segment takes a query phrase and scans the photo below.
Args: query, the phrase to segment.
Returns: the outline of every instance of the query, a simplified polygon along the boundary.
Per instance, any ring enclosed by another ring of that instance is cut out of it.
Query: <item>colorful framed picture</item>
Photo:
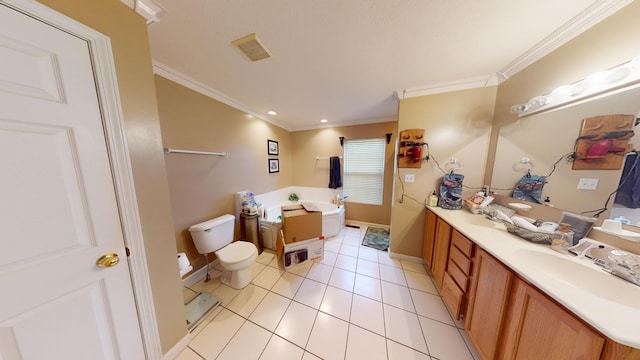
[[[276,141],[271,140],[267,140],[268,148],[268,155],[279,155],[279,153],[278,142]]]
[[[269,173],[275,173],[279,172],[279,160],[277,159],[269,159],[268,161],[269,169]]]

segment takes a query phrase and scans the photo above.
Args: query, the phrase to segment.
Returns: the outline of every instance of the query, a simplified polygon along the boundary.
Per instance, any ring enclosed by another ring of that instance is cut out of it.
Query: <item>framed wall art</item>
[[[268,150],[268,155],[279,155],[279,151],[278,142],[276,141],[271,140],[267,140]]]
[[[269,173],[275,173],[279,172],[279,160],[277,159],[269,159],[268,161]]]

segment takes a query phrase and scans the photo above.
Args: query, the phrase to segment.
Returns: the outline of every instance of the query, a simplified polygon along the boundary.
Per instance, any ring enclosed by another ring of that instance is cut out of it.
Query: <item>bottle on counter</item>
[[[436,194],[435,189],[429,197],[428,204],[428,205],[432,207],[436,207],[438,204],[438,198]]]
[[[564,254],[568,254],[568,248],[573,246],[573,240],[574,232],[569,229],[570,224],[566,223],[560,223],[558,229],[552,237],[552,241],[551,248],[556,251]]]

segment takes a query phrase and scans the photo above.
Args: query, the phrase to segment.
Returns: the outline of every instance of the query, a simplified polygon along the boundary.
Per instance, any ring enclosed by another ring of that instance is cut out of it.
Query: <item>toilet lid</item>
[[[220,250],[216,252],[216,255],[220,261],[228,263],[240,262],[252,256],[254,252],[258,252],[254,244],[252,243],[244,241],[236,241],[226,246]]]

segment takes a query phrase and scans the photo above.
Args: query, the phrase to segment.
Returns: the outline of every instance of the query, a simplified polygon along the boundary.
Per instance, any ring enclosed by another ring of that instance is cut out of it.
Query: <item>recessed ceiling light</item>
[[[320,122],[322,123],[326,123],[329,121],[326,119],[321,119]]]
[[[271,110],[267,112],[269,113],[268,114],[272,116],[275,116],[279,114],[275,111]]]

